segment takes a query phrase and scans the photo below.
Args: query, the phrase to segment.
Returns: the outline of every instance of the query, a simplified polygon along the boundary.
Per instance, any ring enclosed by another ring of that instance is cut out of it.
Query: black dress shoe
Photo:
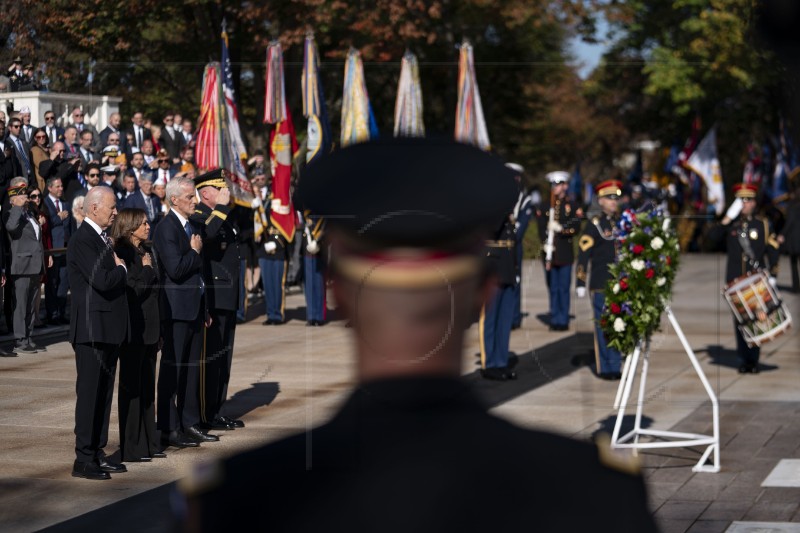
[[[244,428],[245,426],[244,422],[242,420],[236,419],[223,415],[222,414],[219,418],[221,419],[230,425],[232,425],[237,428]]]
[[[752,365],[749,363],[744,363],[746,364],[742,364],[737,371],[741,374],[745,374],[753,372],[752,371]]]
[[[121,463],[117,463],[109,460],[107,457],[104,456],[97,459],[97,463],[99,467],[103,472],[112,473],[120,473],[127,472],[127,469],[125,465]]]
[[[153,452],[151,455],[152,458],[166,458],[167,456],[167,454],[163,452]]]
[[[203,431],[206,432],[210,430],[231,430],[235,429],[235,427],[222,420],[220,417],[215,417],[211,422],[207,422],[199,424],[199,428]]]
[[[495,367],[496,368],[487,368],[481,370],[481,374],[484,379],[499,381],[506,381],[510,379],[516,379],[516,373],[507,371],[507,369]]]
[[[44,352],[48,351],[46,347],[35,344],[32,340],[29,340],[28,345],[29,348],[34,350],[37,352]]]
[[[124,459],[125,462],[136,462],[134,463],[143,462],[151,462],[152,458],[150,456],[146,456],[144,457],[132,458],[128,459],[128,458]]]
[[[16,352],[12,351],[8,351],[0,347],[0,357],[15,357],[17,356]]]
[[[83,462],[75,461],[73,466],[72,475],[73,477],[77,477],[94,480],[106,480],[111,478],[109,473],[100,469],[100,466],[94,462]]]
[[[17,353],[30,354],[38,353],[36,349],[32,348],[27,344],[20,344],[18,343],[14,346],[13,351]]]
[[[613,381],[621,379],[621,373],[615,372],[610,372],[606,373],[601,373],[597,376],[604,380]]]
[[[191,439],[199,443],[202,442],[214,442],[219,441],[219,437],[217,435],[213,435],[205,433],[197,426],[192,426],[184,430],[184,435],[189,439]]]
[[[199,446],[198,442],[185,436],[184,434],[178,431],[172,431],[167,434],[162,434],[161,443],[164,447],[171,446],[178,448],[195,447]]]

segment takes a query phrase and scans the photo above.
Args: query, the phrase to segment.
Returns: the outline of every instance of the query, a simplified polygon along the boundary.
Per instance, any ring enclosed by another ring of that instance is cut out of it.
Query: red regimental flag
[[[279,122],[272,131],[270,135],[270,145],[269,149],[273,179],[270,218],[271,222],[290,243],[293,239],[295,231],[294,209],[290,198],[290,187],[292,172],[292,162],[298,147],[291,115],[287,107],[285,111],[285,119]]]

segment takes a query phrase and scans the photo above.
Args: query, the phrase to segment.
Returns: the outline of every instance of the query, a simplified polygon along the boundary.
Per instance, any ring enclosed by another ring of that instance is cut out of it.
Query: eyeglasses
[[[22,126],[19,124],[10,124],[12,125],[7,126],[12,129],[18,129]]]
[[[169,160],[167,159],[157,159],[158,163],[162,163],[169,162]]]
[[[118,139],[113,139],[109,138],[108,141],[109,143],[118,144],[120,143],[120,140]]]
[[[28,195],[30,199],[36,199],[40,198],[40,194],[38,193],[34,193],[36,194],[30,194]]]
[[[98,177],[101,175],[98,173],[90,173],[89,172],[88,177]]]
[[[82,113],[73,113],[73,116],[76,117],[82,117],[85,115]]]
[[[34,138],[37,139],[47,139],[47,136],[42,134],[38,135],[35,135]]]

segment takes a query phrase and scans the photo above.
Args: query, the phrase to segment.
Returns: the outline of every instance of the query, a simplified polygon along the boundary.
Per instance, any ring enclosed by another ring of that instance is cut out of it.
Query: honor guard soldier
[[[465,330],[493,287],[482,255],[483,243],[511,212],[518,192],[511,173],[499,158],[470,145],[416,138],[398,138],[351,145],[307,165],[298,184],[301,204],[328,220],[327,238],[332,248],[331,272],[337,301],[353,325],[356,387],[327,424],[212,464],[200,465],[177,486],[186,500],[178,506],[185,532],[262,529],[276,532],[337,531],[425,532],[442,531],[590,531],[598,528],[619,533],[656,531],[640,475],[595,445],[519,427],[490,413],[477,398],[471,383],[461,379]],[[476,512],[475,493],[481,493],[480,512]]]
[[[573,240],[580,227],[582,212],[566,196],[570,174],[564,171],[547,173],[547,179],[551,184],[550,201],[542,204],[536,212],[540,237],[543,247],[545,274],[549,295],[549,312],[550,318],[549,329],[553,331],[568,331],[570,303],[570,290],[573,264],[574,260]]]
[[[303,218],[305,227],[303,232],[304,280],[304,289],[306,302],[307,326],[321,326],[325,324],[326,306],[326,293],[325,270],[326,263],[320,242],[323,236],[326,223],[325,219],[311,214],[309,210],[303,210]]]
[[[256,248],[256,254],[261,272],[266,312],[266,318],[262,325],[279,325],[284,324],[285,288],[289,241],[271,221],[270,214],[272,194],[265,206],[265,220],[266,226],[262,232],[260,241]]]
[[[768,220],[755,215],[758,189],[754,184],[743,183],[733,186],[736,199],[730,207],[723,218],[720,225],[711,232],[710,237],[719,242],[725,240],[727,254],[726,283],[730,283],[736,279],[760,268],[768,269],[771,283],[775,286],[778,272],[779,244]],[[759,365],[760,349],[757,345],[749,348],[737,325],[734,319],[734,328],[737,346],[737,352],[741,361],[738,373],[760,373]]]
[[[599,323],[605,301],[604,292],[609,276],[609,266],[615,262],[616,254],[616,239],[614,233],[622,184],[615,180],[607,180],[596,186],[595,190],[602,212],[590,220],[579,240],[579,251],[576,272],[576,293],[579,298],[586,297],[587,274],[590,270],[589,285],[594,319],[596,370],[599,377],[609,380],[620,379],[621,355],[619,351],[607,346],[605,337]]]
[[[507,163],[506,166],[517,173],[517,181],[520,187],[520,191],[518,197],[513,213],[515,224],[515,232],[516,278],[516,282],[514,286],[514,308],[512,324],[512,330],[520,328],[523,317],[521,308],[522,282],[523,240],[531,219],[535,211],[535,207],[530,194],[524,188],[522,181],[522,176],[524,172],[524,168],[520,165],[516,163]]]
[[[221,408],[226,398],[231,369],[236,323],[236,312],[239,306],[240,274],[240,254],[234,227],[228,219],[232,209],[230,192],[226,180],[226,170],[217,169],[195,177],[195,186],[200,199],[191,220],[201,231],[203,242],[203,275],[208,308],[212,324],[204,330],[205,340],[201,357],[201,379],[200,402],[201,427],[206,430],[226,430],[244,426],[243,422],[221,414]]]
[[[496,277],[496,287],[493,295],[482,308],[479,322],[481,357],[481,375],[487,379],[503,381],[517,378],[512,365],[509,365],[509,347],[514,309],[514,291],[516,284],[516,236],[513,215],[509,215],[502,222],[491,239],[486,242],[486,255],[490,270]]]

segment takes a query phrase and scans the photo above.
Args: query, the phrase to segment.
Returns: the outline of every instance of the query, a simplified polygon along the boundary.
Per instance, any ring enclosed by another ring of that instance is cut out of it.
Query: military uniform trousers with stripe
[[[285,281],[287,262],[285,258],[282,256],[278,258],[259,258],[259,265],[261,272],[264,290],[266,313],[266,319],[284,322],[285,289]]]
[[[307,321],[314,321],[323,322],[325,319],[326,307],[326,301],[325,278],[323,268],[323,262],[318,255],[305,254],[304,259],[304,288],[306,303],[306,317]]]
[[[482,311],[480,321],[481,347],[481,358],[483,368],[506,368],[508,364],[510,339],[514,310],[514,285],[499,285],[494,295],[485,305]]]

